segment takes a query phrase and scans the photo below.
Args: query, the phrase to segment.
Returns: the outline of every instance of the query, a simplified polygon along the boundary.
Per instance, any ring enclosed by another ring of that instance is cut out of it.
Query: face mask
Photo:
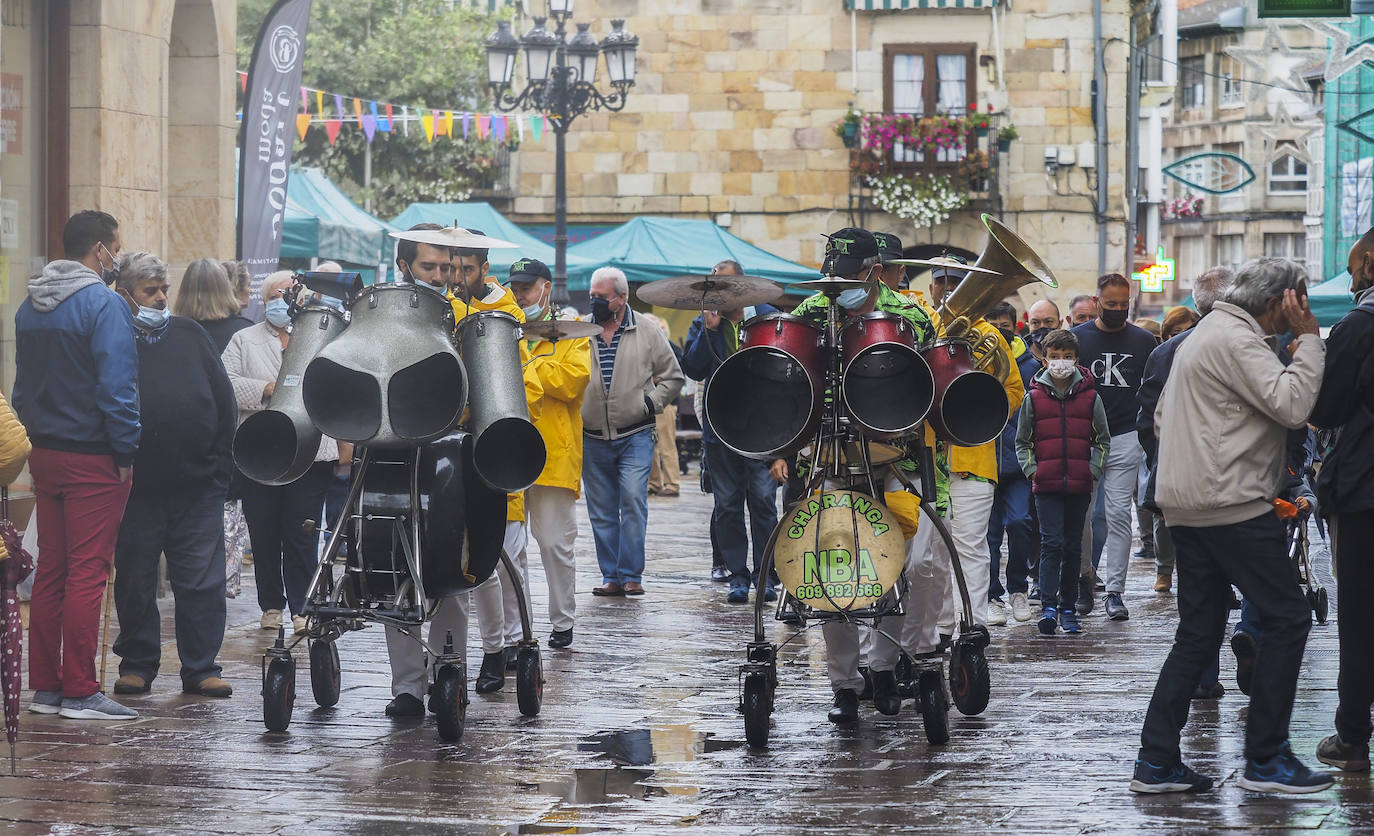
[[[101,271],[101,277],[105,284],[109,286],[114,286],[120,276],[120,269],[118,260],[101,243],[101,249],[111,261],[112,266],[109,268],[105,268],[102,262]]]
[[[142,326],[151,330],[159,328],[166,324],[170,315],[169,311],[165,309],[160,309],[143,306],[140,306],[138,312],[134,318],[137,323]]]
[[[1030,341],[1038,346],[1054,329],[1050,327],[1043,327],[1031,331],[1028,336]]]
[[[863,288],[853,288],[839,293],[836,300],[838,305],[847,310],[853,310],[859,308],[866,302],[868,295],[868,290]]]
[[[1016,333],[1010,329],[999,329],[999,331],[1009,345],[1012,343],[1016,336]]]
[[[274,298],[268,302],[265,308],[265,312],[266,320],[273,326],[280,329],[285,327],[290,321],[289,307],[287,302],[283,299],[279,298]]]
[[[1076,368],[1076,364],[1074,360],[1066,359],[1052,359],[1047,362],[1047,367],[1051,376],[1057,379],[1064,379],[1070,376]]]
[[[1114,329],[1122,327],[1126,322],[1129,314],[1129,310],[1104,309],[1100,313],[1103,324],[1110,328]]]
[[[594,298],[590,300],[591,314],[594,322],[603,324],[611,319],[614,315],[611,309],[609,300],[598,298]]]
[[[522,309],[527,321],[536,321],[544,312],[544,294],[541,292],[540,300],[533,304],[523,307]]]

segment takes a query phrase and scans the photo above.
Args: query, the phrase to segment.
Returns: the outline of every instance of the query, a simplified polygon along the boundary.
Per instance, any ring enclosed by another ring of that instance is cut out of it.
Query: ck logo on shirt
[[[1103,353],[1102,358],[1093,362],[1091,370],[1101,386],[1131,388],[1121,370],[1121,366],[1133,357],[1133,354],[1120,354],[1112,352]]]

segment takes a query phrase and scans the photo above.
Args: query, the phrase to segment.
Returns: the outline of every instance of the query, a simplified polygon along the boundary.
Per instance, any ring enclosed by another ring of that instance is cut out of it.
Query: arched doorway
[[[220,113],[227,82],[221,78],[220,49],[213,0],[175,0],[170,32],[167,75],[166,212],[167,260],[178,273],[192,260],[202,257],[228,258],[233,253],[216,251],[225,239],[223,225],[232,222],[221,199],[221,179],[226,151]]]

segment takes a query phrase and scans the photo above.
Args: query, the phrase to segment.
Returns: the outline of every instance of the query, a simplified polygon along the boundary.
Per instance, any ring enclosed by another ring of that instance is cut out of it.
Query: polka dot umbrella
[[[3,596],[0,600],[0,614],[3,618],[3,625],[0,629],[0,688],[3,692],[5,732],[10,748],[11,774],[16,775],[15,755],[18,727],[19,701],[22,688],[22,641],[23,633],[17,587],[34,569],[33,557],[22,548],[20,537],[8,516],[8,489],[0,489],[0,538],[7,553],[0,562],[0,584]]]

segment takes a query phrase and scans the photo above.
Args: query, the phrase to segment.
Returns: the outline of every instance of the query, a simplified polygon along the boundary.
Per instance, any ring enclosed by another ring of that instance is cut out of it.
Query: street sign
[[[1351,17],[1352,12],[1351,0],[1258,0],[1258,18],[1265,18]]]
[[[1159,293],[1164,291],[1164,281],[1175,281],[1175,260],[1165,258],[1163,248],[1160,248],[1157,254],[1156,262],[1140,271],[1132,274],[1132,279],[1140,282],[1141,293]]]

